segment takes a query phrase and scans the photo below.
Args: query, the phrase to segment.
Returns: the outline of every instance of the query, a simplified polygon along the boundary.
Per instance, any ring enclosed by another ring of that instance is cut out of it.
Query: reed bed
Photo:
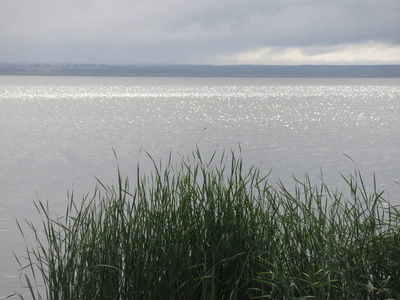
[[[33,299],[293,299],[400,299],[400,211],[381,197],[375,186],[369,194],[358,171],[344,178],[348,188],[347,193],[330,189],[323,181],[314,185],[306,175],[304,180],[295,180],[295,186],[289,189],[280,182],[270,185],[268,178],[255,166],[244,171],[241,157],[232,152],[215,154],[205,161],[197,150],[177,164],[167,161],[164,165],[154,162],[154,170],[146,175],[137,169],[137,179],[132,189],[118,171],[118,183],[112,187],[99,182],[92,196],[87,195],[77,202],[71,194],[63,217],[52,217],[48,204],[39,201],[35,204],[43,219],[43,226],[40,230],[28,222],[35,236],[35,247],[27,246],[25,259],[20,259],[24,281]]]

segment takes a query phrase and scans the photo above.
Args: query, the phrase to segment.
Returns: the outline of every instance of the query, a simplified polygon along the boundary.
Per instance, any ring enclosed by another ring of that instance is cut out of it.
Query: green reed
[[[323,181],[315,185],[307,177],[302,181],[295,179],[295,187],[290,190],[281,182],[271,186],[267,178],[256,166],[244,171],[241,158],[232,153],[215,154],[205,161],[198,150],[175,166],[169,159],[164,166],[153,161],[155,169],[146,176],[138,168],[136,185],[131,189],[128,179],[123,179],[119,171],[117,186],[107,186],[100,182],[91,196],[87,195],[78,201],[71,194],[64,217],[52,217],[47,203],[37,202],[37,208],[43,219],[43,226],[40,230],[28,222],[35,236],[36,246],[27,247],[25,261],[20,261],[27,287],[34,299],[281,299],[395,299],[400,297],[400,211],[385,200],[375,187],[369,195],[359,172],[344,178],[349,188],[348,197],[341,192],[329,189]]]

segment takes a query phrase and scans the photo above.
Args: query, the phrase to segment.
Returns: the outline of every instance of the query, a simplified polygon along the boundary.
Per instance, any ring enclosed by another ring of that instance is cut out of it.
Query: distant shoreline
[[[33,75],[56,76],[151,76],[178,77],[306,77],[310,78],[314,77],[329,78],[400,78],[400,65],[355,65],[351,66],[323,65],[297,65],[293,66],[279,65],[119,65],[97,64],[50,64],[26,63],[22,64],[12,63],[0,63],[0,75]]]

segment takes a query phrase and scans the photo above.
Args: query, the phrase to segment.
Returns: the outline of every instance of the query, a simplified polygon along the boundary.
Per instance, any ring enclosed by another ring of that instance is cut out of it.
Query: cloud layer
[[[223,61],[227,64],[235,63],[246,64],[261,64],[278,65],[282,64],[291,65],[305,64],[316,65],[324,65],[373,64],[398,64],[400,59],[400,46],[382,43],[370,42],[365,43],[317,47],[268,47],[253,51],[249,51],[228,56],[221,56],[219,60]]]
[[[400,63],[400,0],[342,0],[338,1],[316,0],[171,0],[34,0],[2,0],[0,4],[0,61],[73,62],[118,63],[212,63],[216,64],[255,63],[303,64],[314,63],[345,64],[359,63],[363,64]]]

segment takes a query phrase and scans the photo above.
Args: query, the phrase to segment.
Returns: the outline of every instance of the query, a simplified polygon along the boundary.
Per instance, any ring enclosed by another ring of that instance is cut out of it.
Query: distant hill
[[[365,78],[369,77],[382,78],[400,78],[400,65],[359,65],[351,66],[317,65],[282,66],[264,65],[117,65],[95,64],[20,64],[0,63],[0,75],[39,75],[94,76],[173,76],[196,77],[346,77]]]

